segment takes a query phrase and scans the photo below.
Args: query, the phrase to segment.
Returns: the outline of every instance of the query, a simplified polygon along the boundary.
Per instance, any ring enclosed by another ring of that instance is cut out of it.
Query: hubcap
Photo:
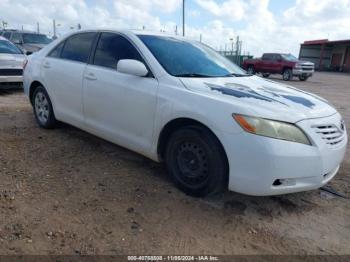
[[[48,121],[49,115],[49,104],[47,99],[44,93],[40,92],[38,92],[35,97],[35,110],[37,117],[42,124],[44,124]]]
[[[290,74],[288,73],[290,72],[286,71],[284,73],[284,79],[289,79]]]
[[[191,142],[185,142],[180,145],[178,149],[176,157],[177,163],[180,173],[180,179],[184,182],[189,185],[195,185],[197,186],[205,182],[209,174],[208,170],[209,168],[207,156],[205,152],[202,147],[195,143]]]

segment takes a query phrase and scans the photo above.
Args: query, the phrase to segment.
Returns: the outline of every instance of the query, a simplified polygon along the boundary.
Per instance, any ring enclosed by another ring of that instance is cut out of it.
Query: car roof
[[[68,35],[73,35],[77,33],[90,32],[104,32],[102,31],[108,32],[112,32],[119,33],[127,35],[146,35],[155,36],[170,37],[174,38],[190,40],[180,35],[178,35],[170,34],[166,32],[160,32],[148,30],[135,30],[123,29],[103,28],[100,28],[96,29],[89,29],[76,31]]]

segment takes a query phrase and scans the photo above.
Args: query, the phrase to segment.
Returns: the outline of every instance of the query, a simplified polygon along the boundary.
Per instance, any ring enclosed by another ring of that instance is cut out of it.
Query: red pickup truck
[[[243,68],[250,74],[261,73],[264,77],[268,77],[272,74],[280,74],[283,76],[283,80],[287,81],[291,80],[294,76],[298,76],[301,81],[306,81],[314,72],[314,64],[310,62],[302,61],[298,60],[297,58],[290,54],[269,53],[265,53],[262,58],[256,59],[249,59],[245,60],[243,64]]]

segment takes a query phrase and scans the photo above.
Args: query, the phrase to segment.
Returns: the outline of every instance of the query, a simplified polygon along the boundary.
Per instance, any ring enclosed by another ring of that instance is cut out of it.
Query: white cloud
[[[231,34],[239,35],[243,41],[243,49],[256,55],[260,55],[264,52],[289,52],[298,55],[300,45],[303,41],[308,40],[325,38],[336,39],[350,38],[350,0],[296,0],[295,5],[287,10],[282,14],[273,14],[269,9],[269,0],[246,0],[244,3],[238,0],[227,0],[220,4],[212,0],[196,0],[199,5],[213,15],[222,22],[223,27],[225,27],[224,21],[238,21],[245,24],[237,30],[231,30]],[[224,35],[231,28],[226,25],[227,29],[218,31],[215,37],[210,37],[217,46],[220,41],[228,43],[228,37]],[[230,10],[235,7],[240,10],[241,14],[230,13]]]
[[[230,44],[230,38],[235,38],[238,34],[243,41],[243,49],[257,55],[266,52],[291,52],[297,55],[300,43],[306,40],[323,38],[338,39],[350,38],[350,0],[296,0],[295,5],[280,14],[273,13],[269,8],[270,0],[226,0],[222,2],[211,0],[194,0],[198,7],[187,10],[187,33],[189,37],[199,39],[201,33],[204,42],[216,48],[224,47]],[[46,33],[52,32],[52,19],[56,19],[59,33],[63,34],[79,23],[85,28],[95,27],[126,28],[141,29],[143,25],[149,30],[164,30],[170,33],[174,33],[176,24],[181,22],[180,11],[182,0],[98,0],[92,5],[83,0],[0,0],[1,20],[9,22],[9,27],[19,28],[23,25],[25,29],[35,30],[38,21],[42,31]],[[207,17],[212,20],[201,26],[193,26],[192,20],[203,20]],[[164,18],[176,11],[178,15],[176,21]],[[163,21],[158,15],[162,13]],[[182,27],[179,23],[179,33]]]
[[[196,0],[196,3],[201,7],[214,15],[222,18],[229,19],[234,21],[241,20],[244,16],[246,12],[246,10],[248,6],[245,1],[241,0],[230,0],[226,1],[221,4],[219,4],[213,0]]]

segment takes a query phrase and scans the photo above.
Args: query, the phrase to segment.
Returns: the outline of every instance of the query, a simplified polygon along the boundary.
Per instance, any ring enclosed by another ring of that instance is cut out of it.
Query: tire
[[[247,73],[251,75],[255,75],[256,71],[255,73],[255,69],[253,65],[249,65],[251,66],[248,66]]]
[[[263,73],[262,76],[265,78],[267,78],[271,75],[268,73]]]
[[[32,97],[33,109],[36,120],[38,124],[41,128],[50,129],[52,129],[56,127],[57,121],[55,117],[51,101],[49,96],[47,92],[43,86],[38,86],[35,90]]]
[[[169,174],[177,187],[190,196],[201,197],[215,194],[223,192],[228,185],[228,167],[226,155],[219,141],[210,131],[203,127],[193,126],[188,126],[173,133],[167,145],[165,158],[166,164]]]
[[[307,81],[309,77],[307,76],[300,75],[299,78],[300,81]]]
[[[289,81],[293,78],[293,74],[291,69],[285,69],[283,72],[283,80],[285,81]]]

